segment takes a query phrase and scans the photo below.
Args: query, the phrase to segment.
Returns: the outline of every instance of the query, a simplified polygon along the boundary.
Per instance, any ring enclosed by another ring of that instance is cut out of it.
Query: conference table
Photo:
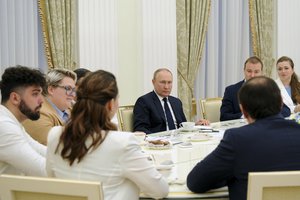
[[[205,193],[197,194],[190,191],[186,185],[186,178],[188,174],[194,166],[216,148],[223,136],[226,129],[243,126],[243,125],[247,124],[245,119],[234,120],[221,122],[211,123],[210,126],[196,126],[190,130],[179,129],[151,134],[146,136],[146,141],[156,140],[169,141],[170,145],[166,147],[162,146],[157,148],[148,144],[148,142],[145,142],[142,146],[143,151],[147,152],[151,156],[155,166],[162,175],[168,180],[170,188],[169,194],[166,199],[221,199],[228,199],[228,188],[226,187],[221,188],[209,191]],[[145,195],[141,194],[139,199],[148,199]]]

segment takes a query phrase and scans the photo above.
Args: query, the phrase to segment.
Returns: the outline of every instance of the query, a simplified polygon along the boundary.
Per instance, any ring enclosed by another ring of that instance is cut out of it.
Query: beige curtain
[[[275,9],[274,8],[274,0],[249,0],[249,9],[250,21],[252,38],[253,54],[261,58],[264,64],[264,74],[269,77],[273,76],[272,75],[272,70],[275,64],[275,45],[276,39],[274,35],[275,28],[274,13]]]
[[[77,11],[77,0],[38,0],[39,8],[39,12],[42,24],[44,43],[47,60],[49,68],[64,68],[72,70],[76,68],[77,62],[77,43],[76,37],[77,29],[76,31],[77,19],[76,15]]]
[[[177,53],[178,85],[178,97],[182,100],[183,104],[184,111],[188,120],[192,120],[196,113],[196,102],[193,95],[194,93],[194,83],[199,66],[200,65],[201,55],[205,42],[205,38],[207,30],[207,27],[211,4],[211,0],[177,0],[176,3],[177,11],[176,15],[177,19]]]

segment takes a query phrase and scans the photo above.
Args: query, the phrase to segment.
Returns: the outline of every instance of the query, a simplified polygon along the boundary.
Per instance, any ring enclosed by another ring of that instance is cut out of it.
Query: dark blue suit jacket
[[[141,131],[147,134],[158,132],[166,130],[166,121],[164,112],[163,108],[159,99],[154,91],[149,93],[142,96],[138,98],[135,104],[133,113],[134,115],[134,131]],[[170,96],[168,98],[175,116],[177,124],[177,126],[182,122],[186,122],[186,118],[184,114],[182,106],[182,102],[177,98]]]
[[[242,86],[244,82],[244,80],[234,84],[227,87],[226,87],[222,101],[222,104],[220,110],[220,121],[232,120],[236,119],[240,119],[242,115],[239,105],[238,96],[238,92],[239,90]],[[281,114],[285,117],[291,116],[290,115],[291,113],[289,108],[288,108],[284,103],[281,112]]]
[[[237,119],[241,118],[242,114],[241,111],[239,107],[238,96],[238,92],[244,82],[244,80],[229,86],[225,88],[224,97],[223,95],[222,103],[220,111],[221,112],[220,117],[220,121],[230,120]]]
[[[281,114],[262,119],[239,128],[230,129],[226,131],[223,138],[217,148],[202,161],[196,165],[187,178],[187,185],[190,190],[196,192],[201,193],[211,189],[227,185],[229,189],[230,200],[246,200],[248,175],[249,172],[274,171],[279,171],[300,170],[300,125],[291,120],[284,120]]]

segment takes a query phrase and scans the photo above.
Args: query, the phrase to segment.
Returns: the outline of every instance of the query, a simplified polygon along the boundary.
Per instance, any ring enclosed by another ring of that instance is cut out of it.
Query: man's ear
[[[12,92],[11,91],[10,96],[9,98],[13,105],[19,105],[20,101],[21,101],[21,97],[18,93],[14,92]]]
[[[53,86],[48,86],[47,88],[46,86],[47,93],[51,95],[53,95],[55,87]]]
[[[239,105],[240,109],[245,118],[247,119],[249,116],[248,112],[244,110],[243,106],[240,104]]]

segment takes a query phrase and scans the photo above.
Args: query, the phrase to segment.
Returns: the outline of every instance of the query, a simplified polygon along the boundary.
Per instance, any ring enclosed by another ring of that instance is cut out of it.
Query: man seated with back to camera
[[[241,110],[249,124],[238,128],[229,129],[225,131],[224,136],[217,148],[194,167],[187,177],[187,185],[190,190],[197,193],[202,193],[212,189],[224,186],[228,186],[230,200],[246,200],[247,192],[248,172],[273,171],[281,171],[300,170],[300,133],[300,125],[294,121],[284,119],[281,113],[280,113],[283,103],[280,91],[275,81],[267,77],[259,76],[248,80],[241,88],[238,95]]]
[[[153,76],[152,83],[154,87],[154,91],[153,91],[138,98],[135,104],[133,114],[134,112],[134,131],[145,132],[143,133],[149,134],[179,128],[180,124],[187,121],[183,111],[182,103],[180,99],[170,95],[172,88],[173,81],[173,77],[172,73],[169,69],[165,68],[160,68],[155,71]],[[201,119],[195,123],[201,125],[209,125],[209,120]]]

